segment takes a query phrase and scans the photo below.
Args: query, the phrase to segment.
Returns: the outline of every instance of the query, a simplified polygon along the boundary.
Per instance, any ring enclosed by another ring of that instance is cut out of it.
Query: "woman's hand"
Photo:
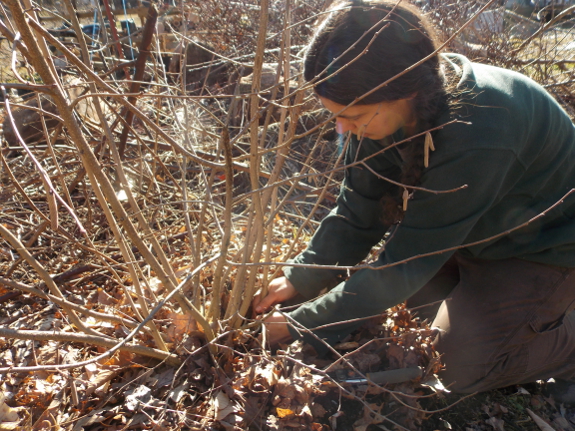
[[[290,281],[285,277],[280,277],[271,281],[268,287],[268,294],[262,299],[258,294],[254,299],[252,304],[255,314],[261,314],[267,311],[275,305],[286,301],[296,296],[298,293]],[[282,318],[285,324],[285,318]]]
[[[253,307],[255,314],[262,314],[269,310],[275,305],[286,301],[296,296],[298,293],[290,281],[285,277],[280,277],[271,281],[268,287],[268,294],[262,299],[259,294],[254,298]],[[266,342],[273,348],[277,347],[281,343],[287,343],[291,341],[292,337],[288,329],[288,324],[286,319],[282,313],[274,312],[263,320],[264,326]]]
[[[278,312],[274,312],[264,320],[265,340],[272,348],[276,348],[281,343],[285,344],[292,341],[292,337],[289,331],[287,321],[283,314]]]

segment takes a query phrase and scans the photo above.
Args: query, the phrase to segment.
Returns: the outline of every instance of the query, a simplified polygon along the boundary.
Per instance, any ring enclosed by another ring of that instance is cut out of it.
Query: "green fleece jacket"
[[[452,68],[459,80],[458,87],[462,92],[461,106],[455,111],[458,122],[447,125],[434,134],[435,151],[431,153],[428,167],[423,172],[420,187],[434,191],[460,189],[454,192],[437,194],[421,190],[413,191],[402,223],[393,228],[378,259],[368,268],[361,269],[326,294],[302,305],[289,315],[312,332],[333,345],[361,323],[336,323],[378,314],[410,297],[433,277],[456,250],[468,256],[484,259],[516,258],[564,267],[575,267],[575,193],[571,194],[556,208],[522,228],[488,241],[481,241],[515,228],[554,205],[575,186],[575,127],[563,109],[541,86],[519,73],[491,66],[473,63],[463,56],[449,53],[443,56],[445,67]],[[323,220],[306,250],[291,262],[307,264],[351,266],[363,260],[390,228],[383,223],[381,197],[394,186],[380,177],[398,180],[402,163],[400,152],[394,146],[365,162],[377,175],[359,164],[348,168],[335,209]],[[324,287],[335,284],[345,271],[326,268],[287,267],[283,271],[300,294],[309,299],[316,297]],[[398,133],[383,142],[353,139],[346,153],[346,164],[368,157],[398,139]],[[447,112],[435,122],[437,127],[455,119],[453,112]],[[314,338],[307,334],[306,340],[319,347]]]

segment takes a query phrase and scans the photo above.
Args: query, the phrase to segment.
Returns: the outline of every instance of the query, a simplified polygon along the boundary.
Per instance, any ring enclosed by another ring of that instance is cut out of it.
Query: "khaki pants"
[[[575,269],[555,267],[516,259],[494,261],[469,258],[456,254],[429,283],[408,301],[408,306],[413,307],[439,300],[446,299],[440,305],[424,307],[419,311],[423,316],[432,314],[439,308],[432,325],[439,328],[439,334],[435,341],[435,348],[441,354],[445,369],[440,375],[444,384],[456,392],[468,393],[535,381],[539,379],[558,378],[575,381],[575,312],[571,312],[575,306]]]

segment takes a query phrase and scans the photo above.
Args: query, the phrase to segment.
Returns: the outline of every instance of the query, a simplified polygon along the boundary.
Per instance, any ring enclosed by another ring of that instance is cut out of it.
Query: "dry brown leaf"
[[[170,399],[176,403],[180,402],[181,398],[186,395],[186,391],[189,387],[189,383],[184,383],[171,390],[168,395]]]
[[[171,324],[167,330],[167,334],[171,342],[180,342],[183,338],[184,335],[193,331],[197,331],[198,327],[196,322],[191,315],[187,315],[174,312],[170,312],[167,317],[167,318],[171,320]]]
[[[313,417],[309,404],[305,404],[301,410],[298,415],[299,417],[305,419],[306,421],[310,421],[314,418]]]
[[[298,421],[294,419],[289,419],[291,420],[287,420],[282,424],[286,427],[298,429],[302,429],[302,425],[304,425]]]
[[[266,418],[266,424],[269,430],[272,431],[278,431],[280,428],[279,420],[276,416],[270,415]]]
[[[368,406],[370,407],[364,406],[363,417],[356,421],[353,425],[353,431],[366,431],[369,425],[381,423],[383,421],[383,417],[379,413],[374,414],[373,412],[379,412],[382,406],[382,405],[372,404]]]
[[[494,430],[499,431],[505,431],[504,425],[504,421],[494,416],[485,421],[485,422],[493,427]]]
[[[140,408],[142,404],[147,404],[151,401],[153,397],[151,393],[151,389],[145,385],[141,385],[126,392],[126,395],[124,403],[124,407],[130,411],[137,412]]]
[[[235,412],[234,406],[227,395],[221,391],[211,400],[215,419],[218,421],[222,420],[230,414]]]
[[[387,351],[387,356],[390,362],[390,369],[403,368],[404,364],[404,351],[403,347],[393,344],[389,344]]]
[[[94,363],[90,363],[84,366],[85,373],[85,380],[90,380],[97,374],[98,370],[98,364]]]
[[[542,408],[545,404],[545,402],[544,398],[540,395],[533,395],[530,400],[530,403],[533,410],[538,410]]]
[[[282,419],[293,415],[296,414],[291,409],[287,409],[278,407],[276,407],[276,413],[278,417]]]
[[[185,265],[179,268],[175,271],[175,274],[178,279],[181,278],[191,272],[194,268],[193,264],[187,264],[189,265]]]
[[[148,285],[151,290],[156,294],[161,293],[162,289],[163,289],[163,285],[159,278],[157,277],[153,277],[148,280]]]
[[[115,305],[120,301],[109,294],[103,289],[102,288],[98,288],[98,298],[97,300],[99,304],[104,305],[110,306]]]
[[[297,392],[295,385],[283,378],[281,378],[275,385],[274,395],[276,395],[284,398],[295,399]]]
[[[508,408],[498,403],[494,403],[493,405],[493,409],[492,416],[504,414],[508,413]]]
[[[306,384],[305,386],[301,386],[298,384],[294,384],[294,388],[296,391],[296,398],[295,396],[296,401],[300,403],[301,404],[309,404],[310,400],[310,396],[311,396],[314,390],[314,386]]]
[[[32,431],[40,431],[47,430],[54,431],[58,431],[62,428],[59,425],[58,420],[54,417],[53,413],[57,413],[61,407],[62,401],[56,398],[51,401],[51,402],[47,409],[43,412],[32,427]]]
[[[5,397],[3,393],[0,393],[0,431],[22,429],[22,423],[28,419],[29,414],[24,407],[13,408],[5,404]]]
[[[54,426],[52,422],[50,420],[46,419],[47,420],[37,421],[33,428],[34,431],[42,431],[46,430],[47,431],[53,429],[57,430],[62,429],[57,425]]]
[[[274,364],[270,362],[271,363],[267,363],[262,367],[259,365],[255,368],[253,381],[249,383],[248,387],[254,391],[259,392],[267,390],[278,383],[279,379],[279,375],[276,369]]]
[[[334,346],[335,349],[340,350],[349,350],[356,349],[359,347],[359,343],[355,341],[350,341],[352,342],[343,342],[338,344]]]
[[[100,370],[97,374],[93,375],[88,384],[86,390],[86,396],[90,395],[98,388],[102,386],[108,382],[116,376],[118,371],[117,369],[107,369],[103,370]]]
[[[51,384],[35,373],[24,378],[23,382],[15,396],[18,402],[22,405],[48,405],[53,397],[54,393],[61,389],[65,383],[64,379],[56,384]]]
[[[419,364],[419,356],[415,351],[411,350],[409,350],[404,359],[404,366],[407,367],[417,367]]]
[[[366,372],[374,368],[382,362],[380,356],[374,353],[364,353],[354,356],[354,360],[357,364],[358,369]]]
[[[109,366],[116,366],[120,367],[135,366],[134,362],[134,358],[135,354],[130,352],[124,351],[119,351],[117,353],[104,363],[104,365]]]
[[[313,415],[314,418],[322,418],[327,414],[327,410],[324,408],[322,404],[314,402],[311,406],[311,411]]]

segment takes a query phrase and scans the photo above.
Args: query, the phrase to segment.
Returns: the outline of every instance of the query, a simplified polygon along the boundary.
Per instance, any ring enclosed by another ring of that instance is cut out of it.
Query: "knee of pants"
[[[459,313],[457,309],[449,311],[445,303],[443,303],[432,325],[439,330],[438,334],[434,342],[434,346],[441,355],[444,360],[458,367],[475,363],[484,363],[489,354],[483,346],[484,342],[480,329],[485,322],[478,321],[474,317],[464,313]]]
[[[488,361],[488,353],[479,346],[468,342],[462,342],[462,337],[469,341],[469,337],[465,337],[465,333],[459,333],[453,330],[445,331],[440,331],[434,343],[435,350],[441,355],[441,361],[444,367],[439,374],[443,384],[452,391],[462,393],[469,393],[477,391],[477,387],[486,376],[486,365]]]
[[[488,345],[456,331],[440,331],[434,343],[434,347],[441,356],[444,368],[439,374],[444,385],[454,392],[465,393],[479,392],[520,383],[528,376],[527,369],[529,362],[529,346],[525,344],[513,346],[499,352],[493,345]],[[543,375],[533,374],[533,378],[527,381],[540,379]]]

